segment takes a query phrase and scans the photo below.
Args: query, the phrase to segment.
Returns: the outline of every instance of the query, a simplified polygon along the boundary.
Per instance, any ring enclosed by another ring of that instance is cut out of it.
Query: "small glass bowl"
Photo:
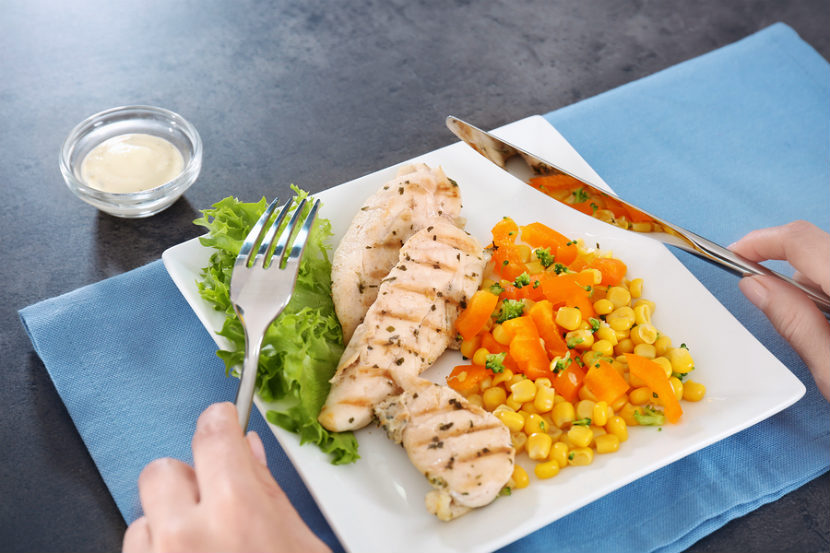
[[[151,216],[169,207],[194,183],[200,172],[202,160],[202,141],[194,126],[178,114],[162,108],[147,106],[124,106],[106,110],[91,116],[80,123],[70,132],[61,149],[60,156],[60,170],[70,190],[82,200],[104,212],[123,218],[138,218]],[[109,193],[88,186],[81,177],[81,164],[89,152],[104,141],[112,137],[130,133],[144,133],[160,137],[172,143],[182,154],[184,165],[182,172],[173,180],[149,190],[129,193]]]

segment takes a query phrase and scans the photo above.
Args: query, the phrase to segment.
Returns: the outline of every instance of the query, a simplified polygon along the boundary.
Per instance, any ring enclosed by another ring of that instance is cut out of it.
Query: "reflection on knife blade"
[[[800,283],[745,258],[688,230],[656,217],[559,167],[472,125],[452,116],[446,118],[447,127],[459,138],[483,156],[524,182],[569,207],[619,228],[644,234],[655,239],[690,252],[742,276],[759,275],[775,276],[804,291],[830,319],[830,296],[815,287]]]

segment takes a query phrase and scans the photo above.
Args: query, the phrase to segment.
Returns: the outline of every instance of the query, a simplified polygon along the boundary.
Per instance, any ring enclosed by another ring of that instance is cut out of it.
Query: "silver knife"
[[[791,284],[806,293],[825,315],[830,319],[830,297],[821,290],[794,280],[747,259],[690,231],[649,213],[551,163],[455,117],[449,115],[446,120],[447,127],[459,138],[489,160],[524,182],[530,184],[563,204],[617,227],[642,234],[692,253],[742,276],[765,275],[777,277]]]

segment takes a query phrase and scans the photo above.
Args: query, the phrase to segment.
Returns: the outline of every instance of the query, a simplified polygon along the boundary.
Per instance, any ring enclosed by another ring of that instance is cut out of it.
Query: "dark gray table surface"
[[[289,182],[316,192],[455,141],[442,124],[447,113],[462,116],[488,128],[567,105],[733,42],[780,20],[790,25],[826,58],[830,57],[830,4],[825,0],[630,0],[476,2],[472,1],[201,1],[66,2],[0,0],[0,232],[4,255],[0,276],[3,297],[0,321],[0,551],[118,551],[125,525],[18,319],[17,309],[158,259],[165,249],[200,233],[191,223],[200,209],[231,193],[246,200],[286,195]],[[123,220],[104,215],[76,199],[64,185],[57,166],[58,150],[70,128],[86,116],[109,107],[135,103],[158,105],[180,112],[197,126],[206,145],[203,172],[197,184],[169,210],[147,220]],[[826,475],[732,523],[692,546],[691,551],[830,551],[830,478]]]

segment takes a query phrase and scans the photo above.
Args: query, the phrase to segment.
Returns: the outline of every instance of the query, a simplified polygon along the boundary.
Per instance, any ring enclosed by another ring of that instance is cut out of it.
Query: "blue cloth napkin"
[[[619,194],[655,213],[726,245],[752,229],[802,218],[827,228],[830,73],[829,65],[788,27],[778,24],[737,43],[546,116]],[[32,341],[125,519],[130,522],[140,514],[135,483],[141,468],[152,459],[166,455],[190,461],[190,440],[197,416],[208,404],[233,397],[236,382],[226,378],[213,342],[165,272],[160,261],[24,309],[19,313]],[[806,397],[780,414],[637,481],[506,547],[503,551],[549,551],[552,543],[558,551],[680,551],[734,518],[775,499],[828,470],[830,463],[830,409],[819,395],[804,364],[737,289],[737,278],[681,252],[679,258],[809,388]],[[336,550],[343,550],[303,484],[257,412],[251,425],[263,437],[271,470],[311,529]]]

